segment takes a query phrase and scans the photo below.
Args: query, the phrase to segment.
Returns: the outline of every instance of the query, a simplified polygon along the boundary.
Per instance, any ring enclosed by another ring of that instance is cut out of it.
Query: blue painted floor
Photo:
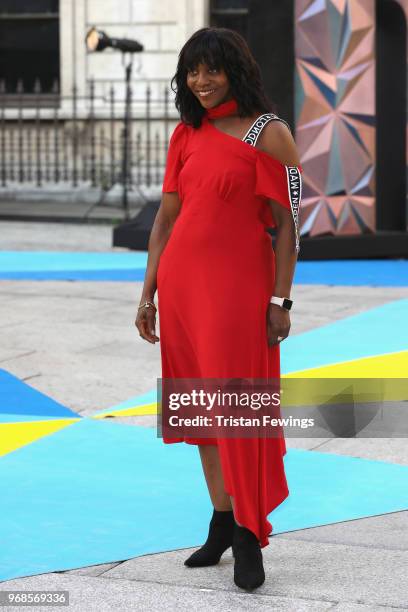
[[[75,418],[79,416],[78,414],[46,395],[40,392],[3,369],[0,369],[0,422],[10,422],[27,421],[43,419],[54,419]]]
[[[140,555],[200,545],[206,538],[211,508],[196,447],[184,444],[164,445],[152,429],[85,418],[59,431],[4,456],[0,462],[0,480],[2,484],[2,519],[0,523],[0,580],[82,567],[127,559]],[[285,465],[290,495],[269,517],[274,534],[408,509],[408,467],[404,466],[320,452],[289,449],[285,457]]]
[[[33,280],[78,280],[101,281],[139,281],[144,280],[147,252],[106,253],[60,252],[0,251],[0,279]],[[299,284],[321,284],[355,286],[408,286],[408,260],[334,260],[332,261],[299,261],[296,267],[294,283]]]
[[[400,299],[371,309],[297,335],[291,336],[281,344],[281,360],[283,373],[293,372],[304,369],[322,366],[360,358],[405,350],[408,348],[408,299]]]

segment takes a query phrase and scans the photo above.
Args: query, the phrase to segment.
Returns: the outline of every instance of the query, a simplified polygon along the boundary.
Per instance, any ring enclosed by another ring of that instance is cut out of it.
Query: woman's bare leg
[[[232,509],[231,499],[225,491],[223,477],[217,445],[199,445],[200,456],[207,485],[212,503],[215,509],[219,511],[227,511]]]
[[[217,445],[199,445],[200,456],[211,500],[215,509],[220,511],[233,510],[235,515],[233,497],[230,497],[225,491],[222,471]],[[241,525],[236,521],[239,526]]]

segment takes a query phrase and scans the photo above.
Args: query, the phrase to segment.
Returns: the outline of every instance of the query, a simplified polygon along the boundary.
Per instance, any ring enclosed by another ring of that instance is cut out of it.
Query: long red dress
[[[157,279],[162,369],[162,378],[276,378],[280,376],[280,344],[269,347],[267,341],[266,314],[270,298],[273,294],[275,264],[271,238],[265,230],[275,225],[268,199],[273,199],[291,211],[286,167],[271,156],[251,145],[219,130],[206,117],[197,129],[180,122],[173,133],[170,141],[162,192],[178,192],[181,208],[168,241],[160,257]],[[166,443],[218,444],[225,487],[228,494],[234,498],[236,521],[256,534],[262,548],[268,545],[272,527],[266,516],[289,495],[283,460],[286,449],[283,433],[281,438],[176,438],[162,439]]]

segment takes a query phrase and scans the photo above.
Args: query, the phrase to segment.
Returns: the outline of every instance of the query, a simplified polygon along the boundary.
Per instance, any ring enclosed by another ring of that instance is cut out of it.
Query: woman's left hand
[[[281,343],[279,342],[288,337],[291,325],[289,311],[276,304],[269,303],[267,314],[267,329],[268,345],[270,346]],[[277,340],[279,336],[280,340]]]

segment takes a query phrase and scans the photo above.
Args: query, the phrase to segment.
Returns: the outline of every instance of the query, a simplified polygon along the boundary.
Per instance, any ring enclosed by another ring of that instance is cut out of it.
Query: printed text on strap
[[[302,179],[300,169],[296,166],[285,166],[287,178],[288,193],[295,230],[296,251],[298,254],[300,249],[299,226],[299,212],[302,194]],[[257,118],[245,135],[242,140],[248,144],[255,146],[260,135],[264,127],[272,120],[278,120],[284,123],[291,131],[288,123],[273,113],[268,114],[264,114]]]
[[[257,142],[259,136],[266,124],[273,120],[277,120],[283,122],[288,128],[290,131],[290,127],[287,122],[276,115],[272,113],[264,114],[258,117],[249,129],[245,135],[242,140],[248,144],[255,146]]]

